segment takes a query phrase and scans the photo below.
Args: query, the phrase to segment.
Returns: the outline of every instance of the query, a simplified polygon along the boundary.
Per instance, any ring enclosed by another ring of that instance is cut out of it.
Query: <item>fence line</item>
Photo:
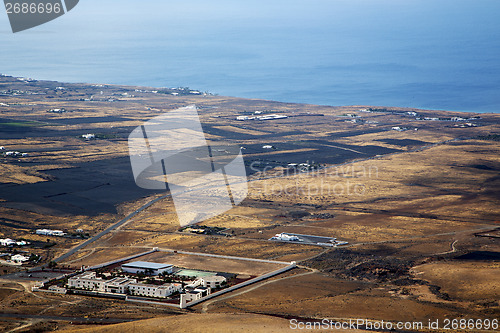
[[[180,304],[180,308],[187,308],[194,305],[198,304],[207,300],[224,294],[235,290],[241,288],[245,287],[252,284],[266,279],[292,269],[296,267],[296,263],[292,262],[290,265],[254,278],[241,283],[219,291],[214,293],[212,293],[197,300],[192,301],[188,303],[186,303],[184,307]]]

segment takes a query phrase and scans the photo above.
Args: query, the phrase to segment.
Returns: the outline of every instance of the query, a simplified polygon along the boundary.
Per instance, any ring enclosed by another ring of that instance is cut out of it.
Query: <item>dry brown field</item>
[[[93,236],[164,193],[136,187],[128,158],[127,137],[133,128],[152,118],[179,107],[196,103],[208,141],[224,140],[243,148],[249,179],[249,196],[237,207],[200,224],[223,228],[226,236],[181,233],[171,198],[162,199],[121,226],[63,261],[61,265],[93,265],[156,248],[275,260],[299,262],[300,268],[194,308],[193,312],[77,296],[30,293],[30,286],[36,281],[12,273],[25,268],[0,267],[0,307],[3,312],[106,318],[155,319],[98,327],[90,324],[81,329],[99,332],[150,330],[157,327],[196,332],[200,321],[207,322],[204,332],[223,330],[231,332],[239,321],[241,331],[287,331],[286,315],[306,318],[364,318],[394,320],[425,320],[429,318],[492,318],[500,314],[498,275],[499,238],[475,236],[487,232],[496,235],[500,226],[500,114],[481,114],[385,107],[369,113],[360,111],[370,106],[329,107],[217,96],[180,96],[135,92],[136,87],[105,85],[66,84],[64,93],[54,88],[62,83],[44,81],[25,83],[9,77],[1,77],[0,90],[42,91],[48,95],[25,95],[0,96],[0,101],[10,106],[0,108],[0,146],[28,153],[27,158],[0,157],[0,238],[25,239],[34,243],[29,252],[41,255],[44,265],[84,240],[34,235],[36,228],[60,229],[71,234],[80,229]],[[264,273],[274,266],[160,252],[147,258],[198,270],[210,265],[220,271],[250,274]],[[348,246],[339,248],[272,242],[267,239],[282,232],[334,237],[350,242]],[[22,330],[80,329],[65,320],[0,318],[0,331],[27,325]],[[286,114],[289,118],[272,121],[235,121],[237,115],[250,115],[256,111]],[[287,172],[288,163],[320,164],[321,169],[298,174]],[[86,141],[80,137],[86,133],[95,133],[99,139]],[[63,107],[69,112],[57,114],[46,111]],[[423,117],[441,117],[449,120],[427,121]],[[465,121],[451,121],[455,116],[470,118]],[[263,150],[262,145],[273,145],[274,150]],[[457,127],[467,122],[473,123],[472,127]],[[396,126],[408,129],[403,131],[391,130]]]

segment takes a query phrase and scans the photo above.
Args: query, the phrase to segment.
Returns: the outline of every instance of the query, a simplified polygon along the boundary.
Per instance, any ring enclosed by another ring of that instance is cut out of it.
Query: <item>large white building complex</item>
[[[67,279],[69,288],[108,293],[121,294],[127,294],[141,296],[161,298],[165,298],[176,292],[181,292],[182,288],[182,285],[178,283],[172,283],[160,285],[147,284],[143,283],[138,283],[137,280],[125,277],[116,277],[108,281],[96,276],[95,272],[86,272]]]

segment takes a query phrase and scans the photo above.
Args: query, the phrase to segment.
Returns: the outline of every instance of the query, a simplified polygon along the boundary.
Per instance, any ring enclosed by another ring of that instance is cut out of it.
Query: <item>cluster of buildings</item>
[[[272,239],[269,240],[289,241],[300,241],[299,237],[295,236],[296,235],[291,235],[284,233],[280,233],[270,238]]]
[[[464,128],[473,127],[477,127],[477,125],[473,123],[467,122],[468,123],[455,124],[454,127]]]
[[[390,129],[397,131],[399,131],[400,132],[409,130],[409,128],[405,127],[395,126]]]
[[[136,278],[130,277],[117,277],[107,280],[101,277],[97,276],[96,272],[88,271],[72,277],[68,279],[67,286],[70,289],[74,289],[105,293],[126,295],[139,296],[154,298],[166,298],[175,293],[180,293],[180,298],[181,306],[185,305],[189,302],[200,299],[210,294],[212,289],[221,288],[227,281],[225,277],[216,275],[199,277],[193,281],[186,285],[179,283],[150,284],[139,282]],[[149,275],[157,275],[165,273],[172,274],[174,270],[173,265],[139,261],[135,261],[121,266],[123,272],[133,274],[143,273]]]
[[[267,114],[269,115],[255,116],[238,116],[237,115],[236,120],[240,121],[253,120],[260,120],[262,121],[267,120],[284,119],[289,117],[285,115],[271,114]]]
[[[146,93],[153,93],[155,94],[159,92],[156,90],[149,90],[135,89],[135,92]]]
[[[46,112],[53,113],[64,113],[68,111],[64,108],[54,108],[56,109],[51,109]]]
[[[459,122],[464,121],[477,120],[481,118],[479,116],[475,116],[467,118],[457,116],[455,117],[450,117],[452,118],[444,117],[446,118],[434,117],[425,117],[421,118],[421,117],[416,118],[416,120],[436,121],[446,121]]]
[[[95,134],[87,133],[89,134],[84,134],[80,136],[86,140],[90,140],[95,139]]]
[[[302,172],[306,172],[312,169],[316,168],[316,167],[308,163],[288,163],[287,166],[288,170],[298,171]]]
[[[116,277],[109,280],[105,280],[101,277],[97,277],[95,272],[85,272],[68,279],[68,288],[77,289],[100,292],[118,294],[141,296],[157,298],[165,298],[176,292],[181,292],[183,286],[179,283],[171,283],[160,285],[138,283],[136,279],[125,277]]]
[[[4,246],[5,247],[17,245],[18,246],[24,246],[29,244],[29,242],[23,241],[24,240],[18,241],[8,238],[4,238],[6,239],[0,239],[0,246]]]
[[[335,247],[349,244],[345,241],[340,241],[335,238],[318,236],[308,235],[303,235],[284,233],[279,233],[269,239],[274,241],[293,242],[299,242],[301,243],[315,245],[329,247]]]
[[[60,230],[42,229],[38,229],[34,232],[38,235],[52,236],[56,236],[61,237],[66,235],[66,233]]]
[[[23,153],[18,151],[6,151],[6,149],[4,146],[0,146],[0,151],[3,156],[8,157],[27,157],[28,155],[27,153]]]

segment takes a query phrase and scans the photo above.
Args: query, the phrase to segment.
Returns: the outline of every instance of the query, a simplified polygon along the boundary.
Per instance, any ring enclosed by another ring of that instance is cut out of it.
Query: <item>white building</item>
[[[60,230],[41,229],[37,229],[36,232],[36,234],[40,235],[57,236],[63,236],[67,234]]]
[[[247,120],[251,120],[255,119],[255,117],[243,116],[238,116],[237,115],[236,120],[243,121]]]
[[[289,241],[300,241],[299,237],[292,235],[290,235],[285,233],[276,234],[276,235],[270,239],[274,240]]]
[[[201,298],[210,294],[210,288],[204,287],[199,287],[195,289],[190,291],[186,291],[186,292],[180,295],[180,306],[181,308],[185,308],[187,303],[193,301],[201,299]]]
[[[67,111],[63,108],[55,108],[57,109],[52,109],[47,112],[56,113],[63,113]]]
[[[271,149],[275,148],[271,145],[265,145],[261,147],[264,149]]]
[[[70,288],[83,289],[89,289],[95,291],[105,291],[105,283],[106,281],[99,277],[96,277],[96,272],[86,272],[75,276],[68,279],[68,285]]]
[[[16,241],[12,239],[8,238],[5,239],[0,239],[0,246],[9,246],[13,245],[24,246],[28,244],[30,243],[22,240],[20,241]]]
[[[5,238],[7,239],[0,239],[0,245],[3,246],[10,246],[16,244],[16,241],[13,240],[9,238]]]
[[[176,283],[164,284],[160,286],[156,285],[139,283],[132,283],[128,285],[128,292],[132,295],[161,298],[165,298],[169,296],[175,292],[179,292],[182,291],[182,284]]]
[[[117,277],[112,279],[105,282],[104,285],[104,291],[110,293],[125,294],[128,290],[128,286],[133,283],[135,283],[138,281],[135,279],[131,279],[124,277]]]
[[[83,138],[87,140],[95,139],[95,134],[91,134],[90,133],[86,134],[83,134],[82,137]]]
[[[157,275],[164,273],[171,274],[173,271],[173,265],[168,264],[164,264],[149,262],[140,261],[131,262],[123,265],[121,267],[124,272],[136,274],[140,272],[144,274]]]
[[[18,254],[11,256],[11,261],[17,263],[23,263],[29,260],[29,257],[27,257],[23,255],[19,254]]]
[[[269,114],[270,115],[258,116],[257,119],[260,120],[266,120],[283,119],[287,118],[289,117],[285,115]]]
[[[204,287],[208,287],[213,289],[221,287],[223,283],[224,283],[228,280],[223,276],[213,275],[215,276],[210,276],[200,277],[201,283]]]
[[[182,285],[178,283],[174,283],[159,285],[146,284],[137,282],[137,280],[125,277],[117,277],[110,280],[105,280],[96,276],[96,272],[86,272],[68,279],[68,287],[71,288],[119,294],[125,294],[129,293],[132,295],[161,298],[165,298],[176,292],[182,291]]]
[[[60,287],[55,285],[54,285],[49,287],[48,286],[48,290],[52,291],[53,292],[62,294],[66,294],[67,290],[68,289]]]

